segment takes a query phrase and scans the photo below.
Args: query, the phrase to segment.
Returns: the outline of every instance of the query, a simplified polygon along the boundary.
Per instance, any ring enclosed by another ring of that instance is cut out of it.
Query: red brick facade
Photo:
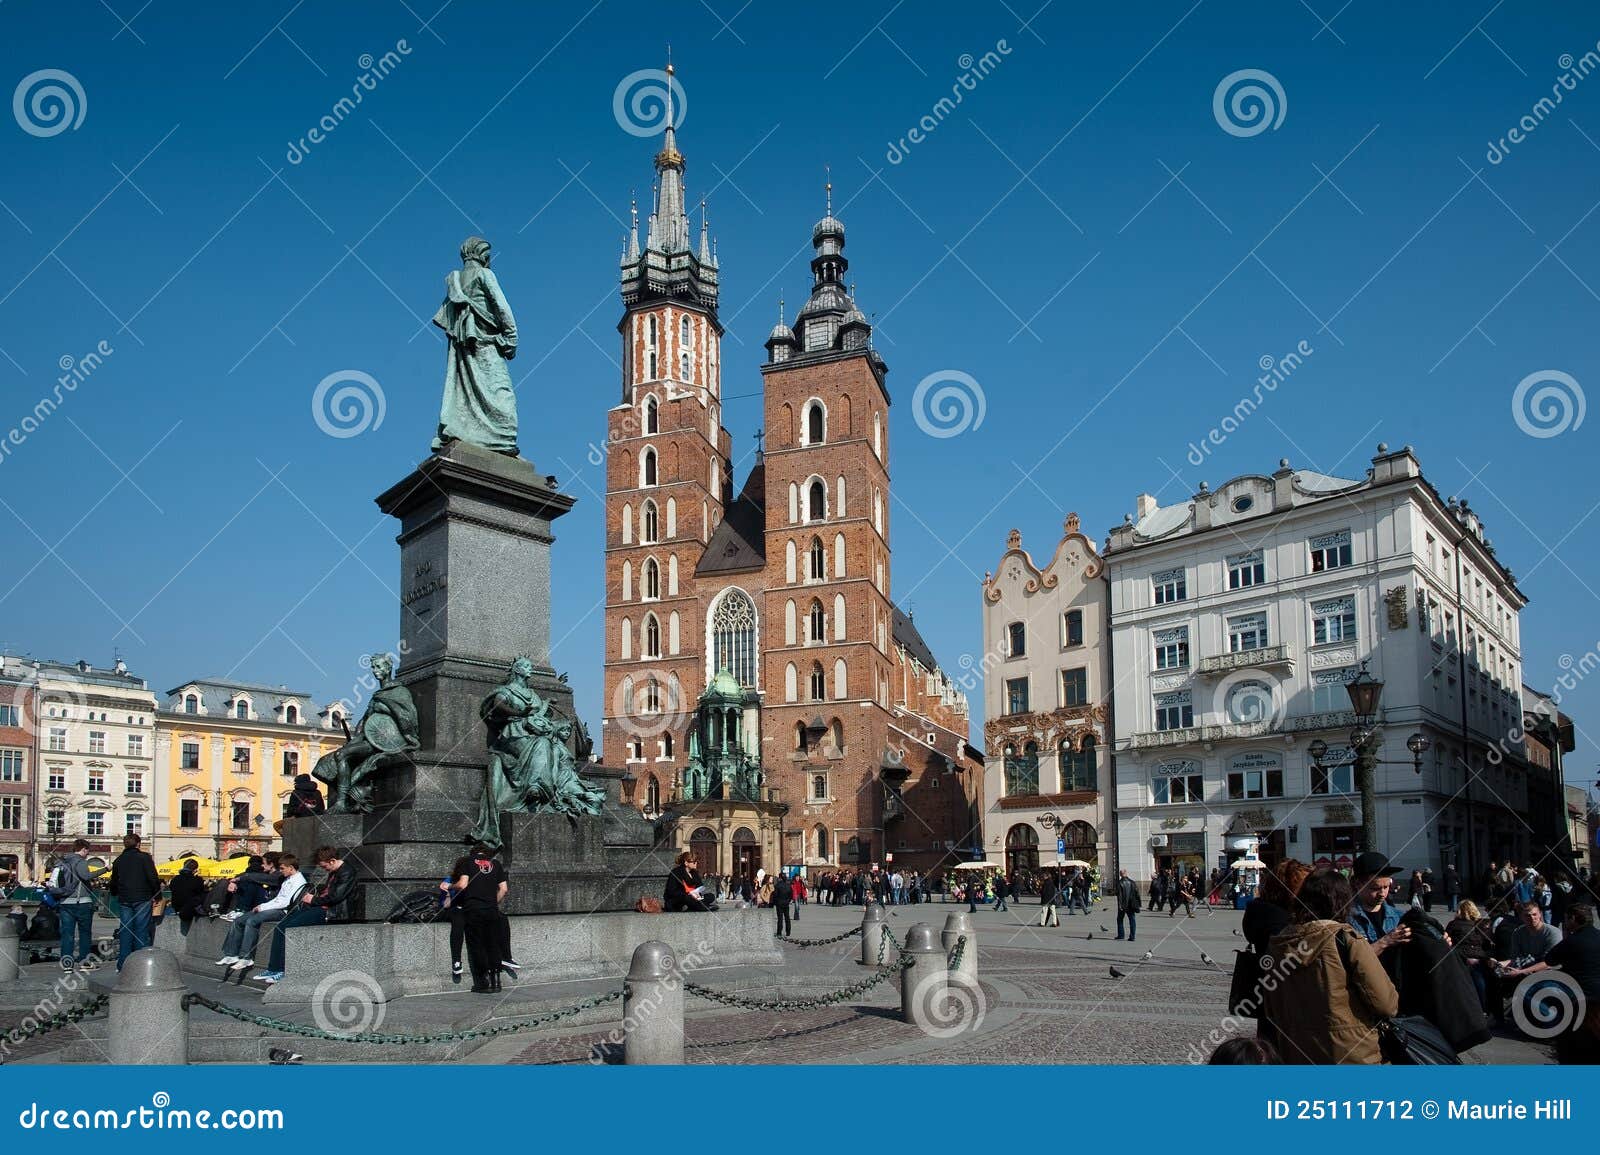
[[[908,868],[934,869],[975,844],[982,757],[968,745],[966,699],[940,671],[909,620],[898,616],[890,599],[888,399],[882,361],[865,342],[866,322],[851,304],[842,326],[843,227],[830,216],[818,228],[817,288],[798,322],[828,325],[803,351],[790,331],[763,371],[765,450],[739,492],[730,485],[731,438],[720,422],[720,335],[714,307],[688,289],[631,293],[625,261],[623,399],[609,414],[604,761],[637,773],[640,805],[672,810],[695,704],[719,666],[731,666],[746,689],[745,748],[760,751],[766,800],[785,804],[779,852],[786,865],[893,861]],[[723,623],[721,651],[708,635],[718,605],[742,606],[741,590],[756,609],[750,662],[740,661],[746,636]],[[673,235],[652,218],[650,236]]]

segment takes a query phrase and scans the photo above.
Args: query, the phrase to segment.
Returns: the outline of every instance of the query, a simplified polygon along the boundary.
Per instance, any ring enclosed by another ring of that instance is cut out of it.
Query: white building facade
[[[87,855],[94,865],[107,864],[122,848],[122,839],[131,832],[146,837],[153,831],[162,792],[155,780],[154,748],[156,700],[143,678],[130,674],[119,659],[110,669],[97,669],[82,661],[71,665],[49,661],[36,662],[36,743],[38,868],[42,875],[81,836],[91,844]]]
[[[1363,666],[1382,683],[1376,772],[1379,848],[1401,867],[1434,869],[1453,861],[1467,878],[1507,855],[1527,861],[1526,782],[1509,754],[1521,754],[1521,667],[1518,616],[1526,601],[1466,504],[1443,500],[1425,480],[1410,446],[1393,453],[1381,446],[1365,479],[1341,479],[1281,464],[1273,475],[1245,475],[1167,507],[1142,494],[1137,513],[1112,532],[1105,557],[1110,588],[1119,865],[1141,880],[1166,867],[1224,867],[1255,840],[1267,862],[1287,857],[1345,867],[1360,849],[1361,818],[1350,733],[1356,724],[1345,686]],[[1415,732],[1430,739],[1418,773],[1406,741]],[[1328,746],[1319,760],[1311,755],[1316,740]]]
[[[1006,871],[1033,871],[1076,859],[1099,867],[1103,877],[1111,866],[1115,831],[1108,812],[1111,789],[1107,614],[1108,596],[1104,562],[1071,514],[1048,562],[1041,569],[1022,546],[1021,532],[1013,529],[994,573],[986,576],[982,587],[985,699],[985,766],[982,796],[983,844],[987,861],[1005,864]]]

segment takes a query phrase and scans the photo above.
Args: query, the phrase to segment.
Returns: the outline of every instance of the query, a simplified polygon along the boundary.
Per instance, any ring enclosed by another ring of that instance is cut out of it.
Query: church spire
[[[663,136],[661,147],[654,157],[655,178],[643,247],[638,244],[637,208],[633,210],[633,224],[622,263],[621,287],[624,303],[630,305],[648,298],[678,298],[715,310],[718,298],[718,280],[714,241],[710,236],[705,204],[702,199],[701,235],[697,253],[691,237],[684,177],[686,161],[678,146],[675,120],[684,108],[669,51],[665,77]]]

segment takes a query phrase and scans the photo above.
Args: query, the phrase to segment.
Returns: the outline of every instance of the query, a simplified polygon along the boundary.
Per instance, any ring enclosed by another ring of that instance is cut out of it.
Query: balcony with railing
[[[1199,661],[1195,671],[1200,675],[1222,675],[1243,669],[1280,667],[1291,670],[1294,662],[1290,647],[1280,644],[1203,657]]]
[[[1298,715],[1255,722],[1231,722],[1206,724],[1178,729],[1134,733],[1129,737],[1129,750],[1157,749],[1237,738],[1255,738],[1273,735],[1290,735],[1308,732],[1351,729],[1357,724],[1354,711],[1344,710]]]

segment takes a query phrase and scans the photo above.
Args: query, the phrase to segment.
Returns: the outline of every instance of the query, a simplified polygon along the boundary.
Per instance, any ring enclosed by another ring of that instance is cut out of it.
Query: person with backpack
[[[124,839],[124,851],[114,860],[110,873],[110,891],[117,898],[120,909],[120,923],[117,967],[120,971],[127,957],[136,951],[149,948],[153,942],[152,903],[162,892],[162,885],[152,856],[140,848],[141,836],[129,832]]]
[[[97,905],[92,885],[94,874],[83,855],[90,845],[85,839],[78,837],[69,853],[55,866],[45,891],[47,898],[56,904],[60,933],[60,963],[63,970],[71,970],[75,964],[86,961],[93,955],[92,924]]]

